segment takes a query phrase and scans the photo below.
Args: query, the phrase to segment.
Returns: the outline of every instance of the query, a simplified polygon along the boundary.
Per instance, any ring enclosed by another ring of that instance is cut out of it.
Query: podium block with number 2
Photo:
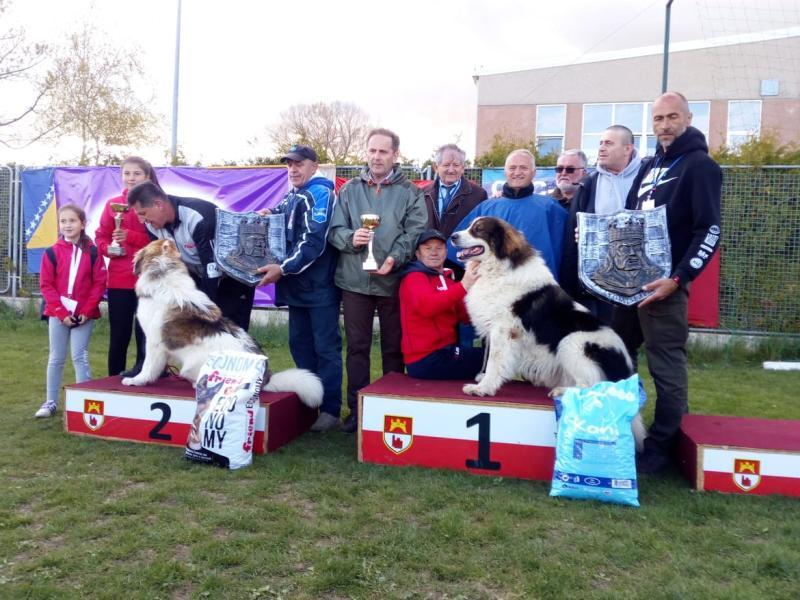
[[[547,396],[547,390],[521,382],[508,383],[493,397],[466,396],[461,390],[464,382],[450,381],[423,381],[392,372],[361,390],[359,397],[359,461],[400,466],[417,466],[460,470],[485,475],[550,481],[553,471],[556,423],[552,401]]]

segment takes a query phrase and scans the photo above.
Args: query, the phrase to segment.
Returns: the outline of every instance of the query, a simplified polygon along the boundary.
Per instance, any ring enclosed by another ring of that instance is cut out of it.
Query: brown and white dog
[[[180,364],[180,375],[195,384],[200,370],[211,352],[234,351],[262,354],[260,347],[246,332],[222,315],[220,310],[207,295],[197,288],[181,258],[178,249],[171,240],[155,240],[134,255],[133,267],[138,279],[136,286],[138,301],[137,318],[146,336],[146,357],[141,372],[134,377],[123,378],[122,385],[139,386],[154,382],[168,364]],[[289,369],[272,375],[263,387],[268,391],[288,391],[297,393],[303,403],[311,407],[317,407],[322,403],[323,390],[321,382],[316,375],[305,369]]]
[[[490,217],[477,217],[467,230],[456,232],[451,236],[452,243],[459,248],[459,259],[480,261],[479,277],[467,293],[466,303],[469,314],[478,334],[488,341],[488,353],[484,372],[475,384],[466,384],[463,389],[468,395],[493,396],[505,381],[520,376],[534,384],[551,388],[550,396],[560,396],[566,387],[590,387],[601,381],[615,381],[629,377],[634,373],[631,359],[622,340],[611,328],[604,325],[582,305],[574,301],[558,284],[542,258],[528,243],[523,234],[501,219]],[[646,433],[640,417],[633,422],[634,435],[640,448]]]

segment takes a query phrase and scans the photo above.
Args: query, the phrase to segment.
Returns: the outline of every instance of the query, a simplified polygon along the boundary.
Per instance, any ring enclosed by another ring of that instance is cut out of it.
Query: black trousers
[[[404,372],[404,366],[401,349],[401,327],[399,298],[396,294],[390,297],[366,295],[343,290],[342,294],[344,323],[347,343],[346,360],[347,384],[347,402],[351,412],[357,410],[358,391],[370,383],[370,355],[373,333],[373,321],[376,310],[379,318],[382,365],[383,374],[391,372]]]
[[[131,336],[135,331],[136,347],[136,363],[140,364],[144,361],[146,340],[142,330],[135,318],[138,302],[134,289],[108,289],[107,291],[110,332],[108,359],[108,372],[109,376],[117,375],[126,369],[126,359]]]

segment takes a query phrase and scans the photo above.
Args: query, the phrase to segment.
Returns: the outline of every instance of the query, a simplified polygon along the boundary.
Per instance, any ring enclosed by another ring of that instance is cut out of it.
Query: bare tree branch
[[[293,144],[300,143],[308,145],[314,148],[322,162],[332,162],[336,164],[354,164],[362,161],[364,137],[369,130],[367,114],[357,105],[338,101],[327,103],[321,102],[309,105],[303,104],[293,105],[281,114],[278,123],[269,129],[270,138],[281,154]]]

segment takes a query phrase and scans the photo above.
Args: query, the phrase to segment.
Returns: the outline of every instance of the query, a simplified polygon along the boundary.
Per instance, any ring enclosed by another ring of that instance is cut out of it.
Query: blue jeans
[[[322,382],[324,393],[320,410],[339,418],[342,401],[342,341],[339,326],[339,303],[333,305],[318,307],[289,307],[289,345],[291,354],[297,367],[307,369],[318,375]]]
[[[472,380],[480,371],[483,365],[484,349],[462,346],[450,345],[435,351],[414,363],[406,364],[406,370],[410,376],[421,379],[460,380]]]
[[[89,362],[88,347],[95,320],[91,320],[77,327],[67,327],[62,321],[55,317],[49,317],[48,321],[49,333],[49,355],[47,368],[46,391],[46,401],[53,404],[57,404],[59,396],[63,371],[66,359],[67,347],[71,347],[72,362],[75,370],[76,384],[92,379]]]

